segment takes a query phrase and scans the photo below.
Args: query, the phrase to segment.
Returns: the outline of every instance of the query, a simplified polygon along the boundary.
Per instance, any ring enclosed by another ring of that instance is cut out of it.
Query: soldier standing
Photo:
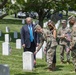
[[[70,45],[71,52],[72,60],[73,64],[75,68],[75,73],[76,71],[76,18],[74,17],[73,16],[70,20],[70,22],[69,22],[72,27],[72,34],[71,32],[72,39]]]
[[[50,20],[47,25],[48,25],[48,27],[50,31],[54,38],[52,38],[53,42],[52,43],[53,45],[57,43],[56,41],[57,35],[57,34],[54,22]],[[53,60],[53,62],[52,67],[53,65],[53,70],[55,70],[56,66],[56,47],[55,45],[55,50]],[[54,42],[54,40],[55,40],[55,41]]]
[[[67,62],[70,63],[70,52],[69,48],[71,39],[71,29],[67,27],[66,20],[62,20],[61,24],[62,22],[62,27],[59,28],[58,32],[58,36],[57,37],[61,40],[59,41],[60,47],[60,59],[63,64],[64,62],[64,50],[66,52]]]
[[[50,31],[48,28],[48,30],[46,29],[42,29],[40,25],[36,25],[35,28],[36,32],[40,34],[40,43],[37,50],[36,50],[34,54],[35,54],[39,51],[42,46],[45,40],[47,44],[46,43],[47,53],[47,57],[48,69],[51,71],[53,71],[53,61],[54,55],[56,48],[57,44],[56,39],[54,39],[53,35]],[[54,44],[52,43],[55,42]]]

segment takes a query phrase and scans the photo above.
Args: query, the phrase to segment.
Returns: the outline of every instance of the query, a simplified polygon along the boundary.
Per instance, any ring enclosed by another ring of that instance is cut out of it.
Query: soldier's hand
[[[44,51],[46,51],[46,47],[45,46]]]
[[[61,38],[65,38],[65,34],[64,33],[61,37]]]
[[[46,56],[46,48],[44,48],[44,53]]]
[[[23,44],[22,47],[25,48],[25,44]]]
[[[37,51],[35,51],[34,54],[35,56],[37,53]]]
[[[71,45],[70,49],[71,51],[73,47]]]
[[[39,44],[39,43],[37,43],[36,45],[38,48]]]

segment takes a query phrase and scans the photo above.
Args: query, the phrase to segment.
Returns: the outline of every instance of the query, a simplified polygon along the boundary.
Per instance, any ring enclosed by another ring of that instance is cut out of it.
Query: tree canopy
[[[4,7],[3,6],[7,3],[8,0],[0,0],[0,9]]]
[[[12,0],[12,1],[16,1],[15,2],[13,5],[11,2],[11,0],[5,0],[0,0],[0,8],[1,8],[5,7],[6,9],[6,11],[10,11],[11,13],[15,13],[19,11],[20,10],[22,10],[24,12],[30,11],[34,11],[38,13],[39,17],[39,23],[42,27],[43,25],[43,21],[47,13],[52,9],[53,9],[53,13],[55,13],[63,10],[67,11],[71,9],[72,10],[76,10],[76,3],[75,5],[76,1],[76,0]]]

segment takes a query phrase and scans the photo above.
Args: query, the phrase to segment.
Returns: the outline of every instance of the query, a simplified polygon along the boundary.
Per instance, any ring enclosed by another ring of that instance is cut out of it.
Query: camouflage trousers
[[[48,49],[47,52],[47,60],[48,68],[52,68],[53,61],[54,55],[56,51],[56,47],[52,47]]]
[[[73,64],[76,70],[76,49],[73,49],[71,52],[72,60]]]
[[[60,46],[60,60],[63,61],[64,59],[64,50],[66,54],[66,56],[67,61],[70,61],[70,55],[69,46],[61,45]]]

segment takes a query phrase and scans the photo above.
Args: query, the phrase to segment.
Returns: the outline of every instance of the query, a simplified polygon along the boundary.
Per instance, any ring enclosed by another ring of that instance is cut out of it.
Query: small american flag
[[[65,37],[66,35],[66,40],[71,41],[71,37],[70,33],[66,33]]]

